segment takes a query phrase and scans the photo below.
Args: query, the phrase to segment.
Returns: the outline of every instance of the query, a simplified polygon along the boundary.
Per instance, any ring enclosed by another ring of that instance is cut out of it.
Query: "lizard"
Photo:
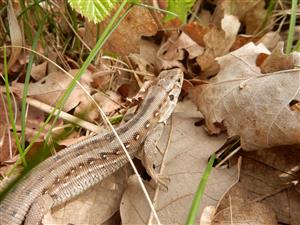
[[[104,179],[125,165],[128,161],[124,151],[112,131],[105,134],[100,134],[86,138],[85,140],[72,144],[39,164],[23,177],[17,185],[10,190],[6,197],[0,203],[0,225],[18,225],[23,223],[27,225],[39,224],[45,214],[55,207],[73,198]],[[156,129],[166,122],[176,105],[183,81],[183,73],[179,68],[162,71],[159,75],[155,84],[150,86],[144,99],[136,114],[127,122],[116,129],[117,132],[125,147],[132,158],[140,152],[143,147],[146,152],[146,144],[153,148],[153,140],[148,141],[154,131],[162,129]],[[156,183],[160,181],[160,177],[155,172],[150,160],[145,152],[143,155],[145,157],[142,161],[150,175]],[[159,139],[161,135],[156,135]]]

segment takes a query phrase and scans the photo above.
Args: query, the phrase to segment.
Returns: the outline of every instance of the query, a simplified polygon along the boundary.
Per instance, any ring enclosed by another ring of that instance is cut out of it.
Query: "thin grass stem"
[[[297,1],[298,2],[297,0],[292,0],[292,4],[291,13],[289,29],[287,43],[285,51],[286,54],[290,54],[292,50],[293,41],[294,37],[296,21]]]
[[[190,225],[197,224],[196,221],[197,216],[198,214],[200,205],[208,179],[209,176],[211,172],[215,158],[216,157],[214,153],[210,158],[210,159],[206,168],[203,174],[200,182],[196,192],[193,200],[192,205],[189,212],[188,217],[186,224],[186,225]]]

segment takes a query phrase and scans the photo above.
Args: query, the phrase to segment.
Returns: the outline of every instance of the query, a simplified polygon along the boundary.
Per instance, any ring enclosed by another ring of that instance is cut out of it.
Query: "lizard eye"
[[[169,95],[169,98],[172,102],[174,99],[174,95]]]
[[[177,80],[178,83],[181,83],[181,79],[179,77]]]

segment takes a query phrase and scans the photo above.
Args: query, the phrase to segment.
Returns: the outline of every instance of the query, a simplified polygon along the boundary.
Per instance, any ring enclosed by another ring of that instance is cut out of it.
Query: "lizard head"
[[[175,68],[177,69],[167,70],[160,73],[159,78],[158,84],[163,90],[166,94],[167,96],[165,99],[165,104],[162,105],[163,110],[162,108],[161,112],[163,112],[160,116],[160,122],[164,122],[168,119],[175,107],[180,93],[183,81],[183,73],[181,69]]]

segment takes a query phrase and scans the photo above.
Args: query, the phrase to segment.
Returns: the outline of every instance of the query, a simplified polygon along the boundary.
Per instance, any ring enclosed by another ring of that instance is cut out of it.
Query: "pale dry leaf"
[[[260,0],[237,0],[235,1],[221,0],[219,4],[218,3],[214,13],[213,22],[214,24],[218,24],[221,20],[224,14],[231,14],[235,16],[239,19],[239,21],[245,25],[246,29],[246,34],[252,34],[260,28],[262,24],[264,19],[265,19],[266,11],[264,7],[265,6],[265,2]],[[270,24],[271,20],[269,20]]]
[[[292,54],[294,58],[294,61],[295,67],[300,68],[300,52],[294,51]]]
[[[122,197],[121,203],[120,206],[120,213],[122,221],[122,224],[147,224],[147,218],[149,217],[150,213],[150,209],[144,199],[145,197],[141,189],[137,179],[136,175],[132,175],[128,180],[128,185]],[[149,185],[150,184],[144,183],[145,186],[147,191],[148,192],[150,197],[153,196],[154,192]]]
[[[241,48],[222,57],[216,58],[221,68],[217,76],[211,79],[209,84],[204,84],[195,88],[193,95],[198,108],[205,117],[206,125],[210,133],[215,134],[219,133],[226,127],[229,137],[239,135],[241,139],[241,145],[244,150],[255,150],[280,145],[285,145],[296,144],[300,142],[300,112],[294,111],[289,106],[290,102],[300,100],[299,82],[300,82],[300,70],[284,71],[273,74],[262,75],[259,68],[255,64],[257,55],[261,53],[269,54],[269,51],[261,44],[256,47],[253,43],[249,43]]]
[[[109,91],[108,90],[105,94],[103,93],[98,92],[93,95],[92,96],[92,97],[98,104],[106,115],[108,115],[114,112],[118,109],[120,108],[121,102],[121,96],[115,92]],[[81,102],[78,107],[77,106],[74,112],[74,115],[83,117],[84,118],[89,121],[93,121],[96,119],[100,116],[100,112],[98,108],[90,98],[86,98],[81,101]]]
[[[15,10],[13,6],[12,0],[8,0],[8,8],[7,6],[8,13],[8,17],[9,29],[11,41],[11,45],[16,46],[23,46],[23,38],[21,28],[18,22],[17,17]],[[21,48],[18,48],[14,47],[11,49],[11,53],[8,65],[8,68],[10,68],[18,59],[21,53]]]
[[[216,208],[213,206],[208,206],[204,208],[202,213],[201,216],[200,221],[200,225],[211,225],[213,219],[216,211]]]
[[[43,224],[47,225],[54,224],[89,224],[94,225],[103,223],[115,214],[119,209],[119,205],[124,189],[126,185],[127,173],[125,168],[115,173],[104,180],[100,183],[96,185],[89,189],[70,201],[60,206],[53,209],[51,214],[49,213],[45,216],[43,220]]]
[[[54,72],[49,74],[44,78],[35,83],[29,83],[29,89],[28,96],[50,105],[54,107],[58,100],[66,90],[72,79],[63,72]],[[69,111],[75,107],[83,100],[87,97],[84,91],[77,84],[72,92],[70,96],[63,107],[63,111]],[[80,80],[81,84],[83,85],[88,92],[90,92],[90,84],[92,80],[90,71],[86,71],[82,76]],[[23,83],[13,83],[14,88],[19,90],[19,95],[22,96],[23,87]],[[70,70],[69,73],[73,76],[77,75],[78,70]]]
[[[250,203],[242,205],[237,205],[233,202],[231,202],[232,205],[225,209],[221,211],[215,216],[213,221],[210,225],[278,225],[275,214],[270,208],[265,205],[261,203]]]
[[[31,71],[31,77],[35,79],[37,81],[46,76],[47,66],[48,62],[46,61],[38,65],[33,65]]]
[[[173,116],[173,134],[171,138],[171,143],[166,158],[163,175],[169,176],[170,180],[168,187],[168,191],[160,190],[156,202],[156,206],[157,212],[162,224],[184,224],[196,189],[202,174],[207,165],[207,160],[212,153],[224,142],[225,137],[209,137],[202,128],[194,126],[195,119],[189,119],[176,116]],[[148,220],[149,211],[149,207],[139,186],[131,187],[126,190],[122,199],[121,214],[123,224],[141,224]],[[227,171],[221,170],[214,170],[210,176],[208,184],[202,201],[201,210],[208,205],[216,205],[217,201],[233,182],[236,178],[236,174],[235,167]],[[168,135],[169,130],[166,130],[163,135],[159,144],[160,151],[164,151]],[[157,154],[157,158],[154,160],[155,168],[160,169],[162,155]],[[150,188],[150,196],[152,192]]]
[[[281,42],[281,37],[279,33],[280,32],[272,32],[274,31],[266,33],[263,37],[261,37],[259,41],[256,42],[256,44],[263,43],[261,44],[265,44],[263,45],[267,47],[266,48],[270,49],[274,49],[277,45],[280,40]]]
[[[237,17],[229,14],[225,14],[223,19],[221,21],[221,25],[222,29],[225,33],[225,41],[226,51],[228,51],[234,42],[238,33],[240,27],[240,23]]]
[[[221,56],[227,53],[233,44],[235,40],[240,27],[240,23],[236,17],[232,15],[225,14],[223,19],[221,21],[221,29],[217,28],[217,26],[212,26],[203,37],[203,40],[206,48],[205,53],[197,57],[197,62],[201,68],[202,74],[202,79],[206,79],[205,78],[215,74],[219,68],[217,63],[215,59],[217,56]]]

